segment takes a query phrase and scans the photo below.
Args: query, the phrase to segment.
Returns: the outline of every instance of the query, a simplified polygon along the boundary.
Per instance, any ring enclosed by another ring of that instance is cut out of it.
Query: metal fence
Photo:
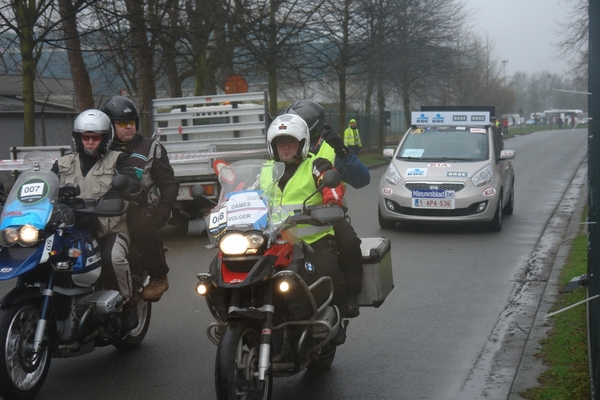
[[[367,114],[356,111],[349,111],[346,115],[347,122],[354,118],[357,122],[357,127],[359,130],[363,147],[363,151],[375,151],[378,147],[378,137],[379,127],[382,122],[380,114]],[[391,111],[389,126],[383,126],[384,137],[384,141],[387,145],[394,146],[398,144],[400,139],[407,129],[403,111]],[[339,111],[335,110],[325,110],[326,118],[326,123],[332,126],[333,130],[342,136],[349,124],[339,127]]]

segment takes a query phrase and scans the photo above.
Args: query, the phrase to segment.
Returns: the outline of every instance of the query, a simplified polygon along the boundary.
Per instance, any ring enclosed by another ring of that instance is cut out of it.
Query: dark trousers
[[[345,311],[346,291],[344,277],[338,266],[338,251],[335,238],[332,236],[327,236],[311,244],[312,247],[316,254],[316,258],[318,261],[318,268],[322,270],[324,274],[332,278],[334,289],[333,304],[338,306],[343,317]]]
[[[346,291],[348,295],[355,295],[359,294],[362,288],[362,277],[363,273],[362,262],[361,241],[354,229],[347,219],[345,219],[339,223],[333,225],[339,252],[338,258],[339,262],[339,268],[343,274],[346,285]]]
[[[361,146],[348,146],[352,151],[354,154],[358,156],[359,153],[361,149]]]
[[[132,243],[136,248],[140,255],[139,262],[142,267],[147,270],[150,277],[161,277],[165,275],[169,272],[169,268],[166,262],[163,246],[158,229],[154,226],[154,222],[148,209],[144,208],[132,213],[130,211],[127,216],[127,223],[131,236]]]

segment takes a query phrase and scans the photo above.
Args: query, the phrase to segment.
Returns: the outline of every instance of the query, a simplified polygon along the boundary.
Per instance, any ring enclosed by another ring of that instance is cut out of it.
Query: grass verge
[[[558,399],[569,400],[590,399],[590,388],[588,362],[586,318],[586,305],[580,305],[556,315],[551,318],[552,327],[547,338],[541,341],[541,347],[537,356],[541,357],[548,368],[539,379],[542,386],[528,389],[520,395],[529,400],[553,400]],[[573,277],[584,275],[587,271],[587,259],[588,243],[586,234],[582,232],[574,239],[568,260],[561,272],[558,284],[564,288]],[[553,312],[585,299],[587,294],[585,288],[581,287],[575,291],[561,294],[552,308]]]

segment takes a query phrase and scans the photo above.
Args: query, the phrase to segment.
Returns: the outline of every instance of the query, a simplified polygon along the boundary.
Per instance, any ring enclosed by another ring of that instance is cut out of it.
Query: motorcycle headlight
[[[36,242],[39,237],[39,233],[38,229],[33,226],[29,225],[23,225],[19,230],[19,240],[22,245],[30,245]]]
[[[3,245],[7,245],[9,246],[17,242],[19,238],[19,235],[17,230],[11,228],[7,228],[1,232],[3,233],[2,238],[3,238],[2,243]]]
[[[491,182],[493,178],[493,174],[492,165],[488,164],[474,175],[471,179],[473,183],[476,187],[481,186],[487,184]]]
[[[257,232],[242,233],[236,232],[225,235],[219,242],[219,248],[223,254],[232,255],[256,254],[260,248],[265,242],[265,238]]]

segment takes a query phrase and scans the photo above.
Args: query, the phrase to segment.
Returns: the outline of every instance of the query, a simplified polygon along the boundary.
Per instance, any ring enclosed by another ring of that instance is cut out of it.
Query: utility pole
[[[588,204],[588,298],[600,293],[600,232],[599,228],[600,218],[600,95],[600,1],[592,0],[589,3],[589,55],[588,78],[589,84],[588,113],[591,120],[588,126],[588,177],[589,181]],[[598,317],[600,313],[600,301],[595,300],[589,302],[588,322],[589,326],[590,359],[592,390],[592,399],[598,399],[600,376],[600,322]]]

